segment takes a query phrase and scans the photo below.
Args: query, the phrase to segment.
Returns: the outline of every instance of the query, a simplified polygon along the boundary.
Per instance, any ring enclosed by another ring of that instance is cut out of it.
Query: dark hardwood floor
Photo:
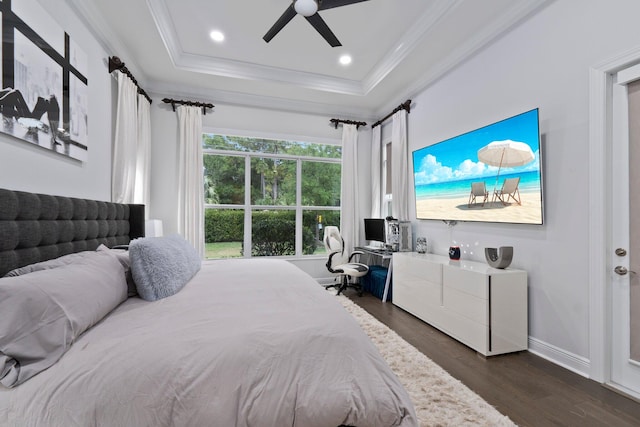
[[[390,303],[383,303],[368,293],[359,298],[356,293],[348,291],[346,295],[455,377],[520,426],[604,426],[613,427],[640,426],[640,403],[618,394],[591,380],[585,378],[526,351],[482,359],[474,351]]]

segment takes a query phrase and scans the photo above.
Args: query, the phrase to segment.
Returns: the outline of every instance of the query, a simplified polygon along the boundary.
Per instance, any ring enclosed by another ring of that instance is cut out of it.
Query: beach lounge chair
[[[514,199],[512,200],[519,205],[521,205],[521,201],[520,194],[518,188],[520,177],[513,178],[509,178],[504,180],[502,188],[494,191],[493,200],[499,199],[503,205],[507,205],[510,199]]]
[[[488,199],[488,193],[486,189],[485,182],[484,181],[480,182],[473,182],[471,185],[471,190],[469,198],[468,207],[471,207],[473,204],[480,203],[476,201],[478,197],[482,198],[482,206],[484,206]]]

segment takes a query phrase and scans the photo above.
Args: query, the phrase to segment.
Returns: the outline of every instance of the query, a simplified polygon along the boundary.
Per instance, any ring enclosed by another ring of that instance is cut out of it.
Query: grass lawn
[[[237,258],[242,257],[241,250],[241,242],[219,242],[215,243],[205,243],[205,254],[206,258]]]
[[[205,243],[205,257],[208,259],[231,258],[238,258],[242,257],[241,250],[241,242],[217,242],[215,243]],[[313,255],[326,254],[325,246],[318,246]]]

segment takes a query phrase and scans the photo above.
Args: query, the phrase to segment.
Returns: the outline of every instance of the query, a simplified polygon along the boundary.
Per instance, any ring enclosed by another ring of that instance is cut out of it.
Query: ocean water
[[[527,172],[507,174],[499,176],[497,184],[495,177],[477,178],[422,185],[417,186],[415,190],[416,201],[438,198],[452,198],[469,197],[472,182],[484,181],[488,192],[492,194],[494,187],[497,189],[501,188],[505,178],[521,177],[518,188],[521,193],[526,192],[540,191],[541,187],[540,175],[538,171],[530,171]]]

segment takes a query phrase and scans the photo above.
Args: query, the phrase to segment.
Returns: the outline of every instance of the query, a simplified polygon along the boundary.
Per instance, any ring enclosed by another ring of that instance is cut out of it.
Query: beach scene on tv
[[[413,151],[413,160],[416,208],[416,219],[497,222],[528,224],[543,224],[538,109],[529,111],[435,144]]]

